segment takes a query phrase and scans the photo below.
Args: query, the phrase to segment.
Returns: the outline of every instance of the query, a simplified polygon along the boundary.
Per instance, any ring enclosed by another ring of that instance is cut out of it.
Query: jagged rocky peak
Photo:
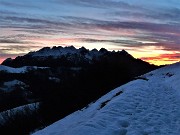
[[[87,49],[86,49],[83,45],[80,49],[79,47],[79,52],[82,54],[86,54],[90,51]]]
[[[127,51],[123,49],[122,51],[118,51],[118,53],[124,56],[128,56],[133,57],[132,55],[127,52]]]
[[[90,63],[94,60],[101,60],[104,56],[108,56],[106,58],[123,58],[125,59],[132,58],[134,57],[129,54],[125,50],[119,51],[109,51],[104,48],[101,48],[99,51],[96,49],[89,50],[84,47],[82,47],[78,49],[73,46],[68,46],[64,47],[60,46],[55,46],[51,47],[45,47],[37,51],[31,52],[23,56],[19,56],[12,60],[10,58],[6,60],[1,64],[8,66],[16,67],[27,66],[50,66],[50,64],[48,63],[54,63],[54,65],[58,65],[57,63],[58,59],[62,65],[62,58],[65,62],[64,63],[71,61],[71,65],[73,63],[77,65],[78,61],[80,63],[85,63],[83,62]],[[48,61],[52,60],[51,61],[51,62]]]
[[[67,46],[65,47],[64,48],[64,49],[75,50],[77,49],[73,46]]]
[[[105,53],[109,51],[104,48],[101,48],[99,51],[103,53]]]
[[[28,53],[27,55],[29,55],[35,57],[42,56],[40,57],[45,56],[43,57],[50,56],[57,56],[69,54],[78,54],[78,53],[82,55],[91,54],[98,54],[96,55],[100,54],[99,55],[105,54],[109,52],[111,52],[104,48],[102,48],[98,51],[99,50],[95,49],[90,50],[85,48],[86,47],[82,47],[78,49],[77,49],[73,46],[68,46],[64,47],[60,46],[53,46],[52,48],[48,47],[45,47],[37,51]],[[120,51],[117,52],[120,53],[124,55],[130,55],[129,53],[124,50]],[[115,52],[116,51],[112,52],[115,53]]]
[[[61,46],[54,46],[53,45],[52,50],[58,50],[64,48]]]
[[[52,48],[48,47],[43,47],[43,48],[38,51],[48,51]]]
[[[39,50],[40,51],[31,52],[26,55],[29,55],[35,57],[42,56],[40,57],[45,56],[43,57],[50,56],[55,56],[64,55],[70,53],[75,54],[73,53],[77,53],[77,49],[73,46],[65,46],[67,47],[57,46],[58,47],[54,46],[52,48],[48,47],[45,47]]]
[[[14,60],[11,58],[6,58],[8,59],[4,60],[4,62],[10,62]]]
[[[120,52],[124,54],[130,54],[125,50],[124,49]]]
[[[2,65],[6,64],[10,64],[13,60],[12,58],[8,58],[6,59],[1,63]]]
[[[98,52],[98,50],[97,49],[93,49],[90,51],[94,52]]]
[[[99,51],[96,49],[92,49],[90,52],[90,54],[99,54]]]
[[[83,45],[82,47],[78,49],[81,51],[88,51],[90,50],[86,49]]]

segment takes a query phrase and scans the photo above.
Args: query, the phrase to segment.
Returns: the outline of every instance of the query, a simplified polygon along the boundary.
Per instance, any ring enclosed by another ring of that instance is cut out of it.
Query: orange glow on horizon
[[[172,64],[178,62],[180,62],[180,58],[178,59],[171,59],[170,57],[168,58],[169,57],[162,58],[161,56],[157,57],[159,56],[155,57],[141,57],[143,58],[139,57],[139,58],[151,64],[160,65]],[[0,58],[0,64],[6,59],[8,58]]]
[[[158,65],[162,65],[175,63],[180,61],[180,51],[168,51],[163,48],[160,45],[159,47],[155,46],[150,46],[138,47],[134,47],[134,48],[126,46],[118,46],[110,44],[110,45],[99,42],[95,43],[92,43],[82,42],[83,46],[88,49],[91,50],[95,48],[99,50],[101,48],[106,48],[106,49],[111,51],[115,50],[116,51],[120,51],[123,49],[127,50],[127,52],[131,54],[133,57],[141,59],[148,62],[152,64]],[[82,47],[81,43],[77,40],[74,38],[62,38],[58,39],[47,40],[48,43],[52,41],[55,41],[57,46],[60,41],[68,42],[60,45],[62,46],[68,46],[72,45],[71,43],[73,42],[73,45],[77,48],[78,48]],[[8,57],[15,58],[15,57],[20,55],[20,52],[22,56],[23,55],[22,52],[21,51],[19,52],[10,52],[10,55],[6,57],[0,57],[0,63],[1,63]],[[45,46],[41,45],[39,47],[33,48],[32,47],[31,51],[35,51],[41,49],[41,48]],[[39,42],[46,42],[45,39],[40,39]],[[23,52],[23,53],[27,53],[31,50],[27,50]],[[50,46],[51,47],[55,45],[56,44],[49,44]]]
[[[143,60],[148,62],[152,64],[159,65],[172,64],[173,63],[180,62],[180,57],[179,59],[180,55],[178,52],[177,54],[175,53],[173,54],[162,54],[155,57],[146,57],[140,58]]]

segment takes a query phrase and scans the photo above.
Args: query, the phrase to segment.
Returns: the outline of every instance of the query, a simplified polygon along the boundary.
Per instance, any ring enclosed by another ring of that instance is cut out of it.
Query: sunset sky
[[[56,46],[61,45],[65,46],[69,45],[73,45],[78,48],[83,46],[89,49],[95,48],[99,49],[103,47],[109,50],[120,50],[124,49],[137,58],[140,58],[144,60],[158,65],[163,64],[168,64],[180,61],[180,0],[0,0],[0,64],[6,57],[11,57],[13,58],[19,55],[22,55],[30,51],[34,51],[46,46]]]

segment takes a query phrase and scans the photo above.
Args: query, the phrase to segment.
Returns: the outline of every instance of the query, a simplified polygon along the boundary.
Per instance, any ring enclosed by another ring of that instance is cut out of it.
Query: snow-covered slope
[[[48,67],[44,67],[30,66],[26,66],[18,68],[14,68],[2,65],[0,65],[0,71],[3,71],[9,73],[24,73],[30,71],[28,70],[33,70],[46,68]]]
[[[0,84],[0,92],[3,91],[9,93],[7,92],[11,92],[15,89],[18,88],[22,90],[24,90],[29,86],[27,85],[23,82],[18,80],[11,80],[13,81],[4,82],[2,86]]]
[[[135,80],[115,89],[104,96],[98,100],[94,103],[85,108],[74,113],[55,123],[44,129],[33,134],[36,135],[99,135],[180,135],[180,63],[176,63],[176,64],[165,67],[151,72],[139,77]]]
[[[0,113],[0,125],[2,125],[7,122],[7,120],[11,118],[12,120],[11,116],[12,117],[18,113],[19,112],[24,113],[22,114],[26,114],[28,110],[29,111],[33,111],[32,112],[37,110],[39,108],[39,104],[41,103],[37,102],[35,103],[33,103],[21,106],[8,110],[1,112]]]

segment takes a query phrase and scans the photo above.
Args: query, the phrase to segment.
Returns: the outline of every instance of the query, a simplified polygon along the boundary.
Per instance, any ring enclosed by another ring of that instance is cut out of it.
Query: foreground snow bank
[[[61,120],[40,131],[36,132],[34,135],[95,135],[180,135],[180,63],[176,63],[176,64],[165,67],[151,72],[139,77],[135,80],[122,86],[115,89],[104,96],[98,100],[94,103],[89,105],[88,107],[81,110],[77,111]]]

